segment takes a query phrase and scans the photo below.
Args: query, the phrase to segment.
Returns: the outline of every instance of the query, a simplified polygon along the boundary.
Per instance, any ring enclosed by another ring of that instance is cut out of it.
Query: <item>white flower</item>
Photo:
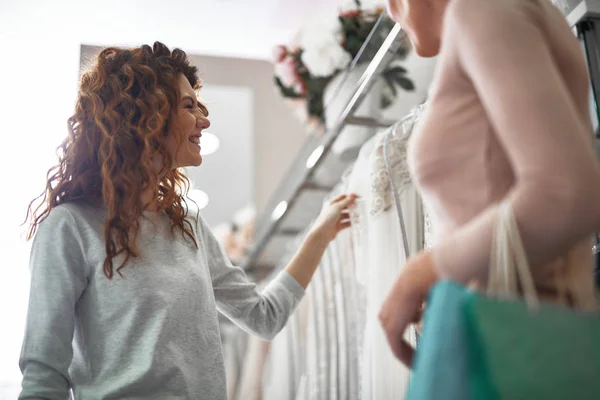
[[[361,9],[363,10],[370,11],[374,11],[381,8],[385,8],[385,1],[379,0],[361,0]]]
[[[338,8],[340,13],[345,13],[355,11],[359,9],[359,8],[355,0],[342,0]]]
[[[322,77],[326,77],[332,75],[336,70],[346,68],[351,61],[350,54],[344,50],[332,35],[328,40],[321,42],[320,46],[310,48],[303,51],[301,58],[303,62],[313,76]]]
[[[328,76],[332,74],[338,69],[342,69],[347,67],[351,60],[349,53],[346,52],[340,44],[341,38],[341,27],[336,18],[337,24],[327,23],[316,23],[305,28],[302,33],[300,39],[300,45],[303,50],[302,57],[302,61],[308,69],[312,75],[322,77]]]

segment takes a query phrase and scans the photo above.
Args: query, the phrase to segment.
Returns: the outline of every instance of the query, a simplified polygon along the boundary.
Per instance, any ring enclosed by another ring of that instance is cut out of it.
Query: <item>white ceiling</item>
[[[82,44],[99,45],[138,45],[159,40],[171,47],[180,47],[190,53],[209,55],[259,59],[269,59],[274,45],[290,40],[303,22],[315,14],[334,13],[340,0],[178,0],[168,2],[164,0],[104,0],[100,1],[78,0],[0,0],[0,32],[21,39],[36,39],[75,40]]]

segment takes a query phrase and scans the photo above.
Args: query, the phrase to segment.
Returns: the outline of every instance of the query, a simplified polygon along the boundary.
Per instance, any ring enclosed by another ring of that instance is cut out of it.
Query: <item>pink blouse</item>
[[[561,13],[547,0],[450,0],[444,23],[442,47],[427,109],[412,137],[409,150],[409,164],[432,214],[438,240],[432,252],[436,266],[442,275],[465,283],[485,281],[490,257],[493,224],[497,213],[497,203],[508,196],[513,206],[526,251],[539,287],[554,290],[567,289],[576,305],[587,308],[595,307],[591,234],[600,228],[600,169],[594,153],[589,108],[589,80],[585,60],[578,42]]]

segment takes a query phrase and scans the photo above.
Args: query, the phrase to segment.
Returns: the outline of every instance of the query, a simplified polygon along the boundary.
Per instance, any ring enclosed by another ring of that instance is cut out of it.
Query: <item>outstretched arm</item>
[[[241,268],[235,267],[230,263],[216,239],[205,224],[201,224],[204,245],[207,253],[215,298],[219,311],[243,328],[266,339],[271,339],[280,331],[303,296],[304,292],[320,262],[326,248],[339,231],[349,226],[347,219],[347,207],[354,202],[355,197],[343,195],[336,198],[325,206],[315,224],[288,266],[260,293],[255,284],[249,280]]]

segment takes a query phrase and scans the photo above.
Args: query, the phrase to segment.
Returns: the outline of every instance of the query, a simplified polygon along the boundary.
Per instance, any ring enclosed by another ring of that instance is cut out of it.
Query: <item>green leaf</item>
[[[382,94],[380,100],[380,107],[381,109],[385,109],[389,107],[392,103],[392,99],[388,96],[384,94]]]
[[[393,97],[397,96],[397,91],[392,77],[388,76],[384,74],[383,77]]]
[[[413,91],[415,88],[413,81],[408,78],[401,76],[397,76],[397,74],[394,78],[397,84],[402,88],[407,91]]]
[[[400,74],[406,74],[407,72],[407,70],[403,67],[399,65],[397,65],[386,70],[386,72],[393,74],[399,73]]]
[[[351,54],[352,58],[356,57],[362,46],[363,42],[358,37],[354,36],[349,36],[351,37],[347,37],[344,47],[347,51]]]
[[[275,77],[274,80],[276,84],[276,85],[279,89],[282,96],[288,98],[302,98],[302,96],[298,94],[291,88],[284,85],[278,77]]]
[[[313,116],[322,119],[324,118],[323,113],[324,109],[323,108],[322,96],[316,96],[308,99],[307,108],[309,116]]]

